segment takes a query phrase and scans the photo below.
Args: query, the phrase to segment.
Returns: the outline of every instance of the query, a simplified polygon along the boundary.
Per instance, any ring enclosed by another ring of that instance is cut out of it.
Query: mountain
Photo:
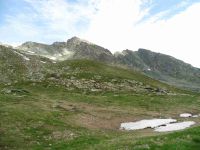
[[[46,57],[53,60],[63,60],[68,59],[69,56],[70,58],[72,54],[73,56],[73,53],[67,50],[65,46],[64,47],[62,46],[66,43],[61,43],[57,44],[57,43],[50,45],[44,44],[33,42],[26,42],[24,43],[20,46],[19,46],[15,48],[18,49],[25,53],[33,55],[36,55]]]
[[[108,50],[104,48],[99,46],[92,43],[90,43],[77,37],[73,37],[66,42],[56,42],[50,45],[32,42],[27,42],[15,48],[22,50],[23,52],[35,55],[43,56],[53,60],[58,60],[77,59],[90,59],[97,60],[105,62],[110,62],[114,60],[114,58],[111,52]]]
[[[200,90],[200,69],[194,67],[182,61],[170,56],[158,53],[153,52],[149,50],[144,49],[140,49],[137,51],[126,50],[112,54],[109,50],[97,45],[84,40],[77,37],[73,37],[65,42],[56,42],[50,45],[37,43],[33,42],[27,42],[16,48],[20,50],[23,53],[31,55],[43,56],[55,61],[60,61],[78,59],[89,59],[116,65],[127,67],[135,70],[140,71],[149,76],[157,80],[176,86],[194,90]]]
[[[71,91],[92,92],[126,92],[143,93],[166,94],[172,94],[175,92],[179,92],[179,90],[173,87],[171,87],[156,80],[150,78],[138,72],[117,67],[108,65],[104,63],[97,61],[89,60],[85,59],[60,61],[56,62],[47,58],[35,55],[31,55],[22,53],[18,50],[2,46],[0,46],[0,79],[1,83],[7,86],[30,82],[37,83],[43,83],[49,86],[62,86]]]
[[[74,57],[75,59],[79,59],[83,58],[96,60],[104,62],[111,62],[115,59],[114,58],[112,54],[109,50],[102,47],[86,41],[76,37],[73,37],[67,41],[67,47],[70,51],[74,51]]]
[[[116,57],[118,61],[118,63],[123,64],[129,67],[129,68],[138,69],[142,71],[147,75],[151,77],[176,86],[194,89],[200,89],[200,69],[194,67],[182,61],[170,56],[158,53],[153,52],[149,50],[143,49],[139,49],[138,51],[134,52],[129,50],[125,50],[121,53],[115,54]]]

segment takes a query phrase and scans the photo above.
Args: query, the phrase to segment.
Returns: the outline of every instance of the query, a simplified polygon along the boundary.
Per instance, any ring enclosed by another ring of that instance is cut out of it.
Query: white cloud
[[[89,39],[87,40],[93,41],[96,43],[101,44],[106,47],[111,48],[115,50],[121,50],[126,45],[128,41],[124,39],[128,39],[129,33],[133,31],[134,29],[134,24],[138,22],[144,15],[144,12],[141,12],[140,9],[141,0],[123,0],[123,2],[120,0],[101,0],[99,3],[98,8],[98,12],[92,19],[90,24],[89,29],[83,37]],[[117,43],[114,42],[119,42]]]
[[[46,42],[50,43],[54,41],[65,40],[69,37],[79,34],[83,29],[80,25],[84,26],[84,21],[87,25],[87,20],[89,21],[91,17],[95,14],[95,3],[91,0],[88,2],[84,1],[80,1],[80,3],[73,3],[75,4],[70,3],[65,0],[42,0],[38,1],[34,0],[23,0],[26,2],[27,6],[24,5],[22,11],[19,11],[15,14],[7,14],[5,18],[6,18],[6,22],[4,26],[0,27],[0,40],[3,42],[18,43],[23,42],[26,40],[30,40],[40,42]],[[78,24],[81,23],[81,25]]]
[[[56,37],[59,36],[58,33],[63,38],[64,33],[66,38],[66,34],[70,35],[77,34],[82,31],[77,30],[77,24],[82,21],[89,19],[94,13],[95,12],[94,3],[91,2],[86,4],[82,2],[72,4],[64,0],[43,0],[39,1],[31,0],[25,0],[33,7],[34,11],[38,16],[39,20],[43,22],[45,21],[47,25],[46,27],[47,33],[50,33],[52,37],[52,33],[54,33]]]
[[[166,11],[156,15],[148,19],[143,22],[139,22],[144,16],[149,14],[149,8],[141,10],[141,5],[145,2],[150,2],[153,0],[78,0],[78,3],[70,3],[65,0],[42,0],[38,1],[34,0],[24,0],[30,6],[25,9],[27,12],[19,12],[21,13],[7,15],[6,25],[0,27],[0,38],[1,42],[14,44],[31,40],[41,42],[46,42],[50,43],[54,41],[64,41],[68,38],[75,35],[97,44],[105,47],[109,49],[113,52],[122,50],[127,48],[132,50],[136,50],[140,47],[167,54],[183,60],[195,66],[200,67],[200,62],[198,56],[198,50],[200,49],[200,45],[198,39],[200,39],[200,29],[199,31],[200,21],[197,19],[200,18],[200,3],[193,4],[184,11],[180,12],[167,20],[162,20],[158,19],[169,12]],[[183,0],[185,1],[176,7],[181,7],[187,5],[187,0]]]
[[[200,67],[200,61],[198,57],[200,46],[199,42],[200,36],[200,21],[197,19],[200,18],[200,3],[194,4],[188,8],[186,10],[175,15],[171,18],[167,20],[156,20],[163,12],[159,14],[144,22],[138,24],[138,21],[149,11],[147,10],[141,13],[140,8],[141,0],[126,0],[122,1],[118,0],[113,1],[111,0],[102,0],[103,5],[102,3],[99,7],[99,11],[97,15],[92,19],[88,32],[81,36],[93,42],[103,46],[112,50],[112,52],[122,50],[127,48],[132,50],[136,50],[140,47],[167,54],[171,55],[184,61],[190,63],[195,66]]]

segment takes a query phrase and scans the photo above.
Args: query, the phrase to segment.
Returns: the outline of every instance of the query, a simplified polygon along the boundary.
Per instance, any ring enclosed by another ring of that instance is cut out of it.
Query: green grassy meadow
[[[68,65],[72,68],[72,72],[62,73],[61,78],[67,78],[73,75],[78,79],[90,79],[97,74],[102,76],[99,82],[109,81],[114,78],[119,80],[124,79],[133,79],[155,87],[163,87],[177,94],[163,94],[159,95],[155,93],[146,92],[118,91],[108,91],[92,92],[76,89],[70,90],[62,85],[55,85],[47,81],[37,82],[26,81],[17,83],[10,85],[0,85],[1,92],[4,88],[19,89],[9,93],[0,93],[0,149],[17,150],[25,150],[29,149],[38,150],[91,150],[142,150],[146,149],[183,150],[200,150],[200,118],[192,118],[196,123],[196,125],[188,129],[182,131],[166,133],[157,133],[150,129],[134,131],[127,131],[119,130],[120,123],[124,122],[135,121],[143,119],[160,118],[168,118],[172,117],[180,121],[179,113],[189,112],[195,114],[200,114],[200,94],[178,89],[147,77],[136,72],[111,66],[107,66],[100,63],[91,63],[88,61],[70,61],[68,62],[62,62],[49,67],[53,68]],[[79,67],[81,72],[74,74],[73,70]]]

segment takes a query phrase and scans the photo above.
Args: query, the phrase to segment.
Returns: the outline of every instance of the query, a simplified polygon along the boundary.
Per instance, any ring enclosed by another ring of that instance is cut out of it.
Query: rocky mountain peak
[[[128,49],[125,50],[123,50],[122,53],[124,55],[130,54],[135,52]]]
[[[46,44],[38,43],[36,42],[28,41],[26,42],[21,45],[15,48],[19,49],[24,50],[39,48],[49,46]]]
[[[67,40],[72,40],[76,41],[77,40],[78,41],[82,39],[78,38],[80,37],[74,36],[70,39]]]
[[[149,50],[143,48],[139,48],[138,51],[139,52],[151,52],[153,51]]]
[[[74,44],[78,44],[83,43],[92,44],[94,44],[86,40],[80,38],[76,36],[72,37],[72,38],[67,40],[67,43]]]
[[[34,46],[40,44],[35,42],[29,41],[28,41],[24,43],[20,46]]]
[[[76,37],[73,37],[67,41],[67,47],[69,51],[73,51],[74,52],[74,56],[73,57],[77,59],[88,59],[97,60],[105,62],[112,62],[114,60],[114,56],[112,54],[109,50],[97,45],[87,41],[75,36]]]

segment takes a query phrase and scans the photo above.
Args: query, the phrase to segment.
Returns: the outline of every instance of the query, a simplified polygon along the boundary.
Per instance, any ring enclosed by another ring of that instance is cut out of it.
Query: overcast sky
[[[46,43],[51,43],[55,41],[65,41],[73,36],[77,36],[102,46],[109,49],[113,52],[117,51],[121,51],[125,49],[136,50],[139,48],[145,48],[153,51],[171,55],[195,66],[200,68],[200,0],[0,0],[0,42],[13,45],[17,45],[27,41],[32,41]]]

